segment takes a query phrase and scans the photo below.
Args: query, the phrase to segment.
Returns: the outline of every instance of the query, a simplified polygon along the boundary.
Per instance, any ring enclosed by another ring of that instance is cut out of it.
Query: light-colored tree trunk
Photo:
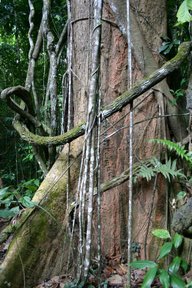
[[[13,287],[17,288],[24,287],[32,287],[37,283],[39,279],[43,279],[59,273],[66,265],[68,252],[67,248],[69,243],[67,236],[67,232],[68,220],[64,218],[66,210],[66,198],[67,176],[67,154],[63,151],[39,188],[33,200],[38,203],[43,208],[38,208],[27,211],[25,211],[20,223],[20,228],[18,228],[5,259],[1,266],[0,281],[0,287]],[[72,169],[71,172],[71,180],[74,185],[74,189],[76,188],[75,184],[77,180],[79,159],[75,156],[71,156]],[[65,246],[64,244],[64,233],[66,232]],[[64,255],[64,264],[62,261]],[[25,281],[26,286],[23,285]]]
[[[0,280],[0,287],[31,288],[41,280],[62,273],[66,268],[70,235],[68,233],[70,229],[71,215],[66,209],[67,165],[68,156],[64,148],[35,195],[33,201],[38,201],[43,208],[36,208],[26,212],[21,221],[21,226],[15,234],[5,259],[1,267]],[[126,1],[105,1],[103,10],[100,78],[102,99],[101,108],[109,104],[127,89],[127,45],[125,32]],[[158,48],[161,42],[159,37],[166,32],[166,14],[165,1],[142,0],[133,2],[131,11],[133,55],[133,77],[134,83],[155,70],[159,64]],[[101,245],[102,257],[116,264],[120,262],[122,258],[126,257],[127,241],[127,217],[128,185],[124,183],[110,190],[102,195],[101,212]],[[74,127],[86,120],[88,81],[88,56],[89,52],[88,37],[88,9],[90,4],[90,0],[79,0],[77,6],[77,1],[71,0],[72,13],[73,45],[74,49],[72,63],[73,85],[72,89],[74,112]],[[144,246],[155,258],[158,249],[155,243],[150,242],[148,227],[152,228],[154,222],[156,227],[163,227],[165,223],[165,184],[160,180],[155,190],[152,183],[140,182],[134,187],[133,204],[133,241],[141,244],[142,256],[144,255]],[[165,124],[164,120],[155,119],[144,122],[142,120],[164,113],[167,103],[164,102],[164,95],[171,98],[167,83],[163,82],[134,101],[134,122],[142,122],[134,126],[134,156],[135,160],[148,158],[155,153],[159,155],[159,148],[154,151],[151,143],[147,143],[144,139],[148,138],[165,137]],[[129,121],[129,106],[123,109],[102,122],[101,137],[101,183],[110,180],[128,168],[128,153],[127,140]],[[81,150],[83,146],[83,136],[71,143],[70,156],[70,181],[72,187],[69,197],[71,202],[75,199]],[[96,248],[97,235],[96,226],[93,221],[93,243]],[[183,134],[181,130],[178,134],[179,121],[177,122],[176,137]],[[154,208],[150,216],[149,212],[152,204]],[[154,203],[150,202],[154,199]]]

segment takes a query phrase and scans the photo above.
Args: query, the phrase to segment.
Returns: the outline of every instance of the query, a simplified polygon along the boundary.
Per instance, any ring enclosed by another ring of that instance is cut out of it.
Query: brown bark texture
[[[40,208],[29,211],[22,217],[21,224],[11,244],[1,268],[0,281],[0,287],[10,287],[18,288],[23,287],[24,281],[27,288],[31,288],[39,281],[66,272],[67,261],[69,253],[69,243],[70,216],[66,209],[67,165],[67,156],[65,147],[42,183],[33,200],[38,202],[46,211]],[[112,0],[104,2],[102,27],[100,75],[102,102],[102,108],[109,104],[127,89],[127,43],[125,30],[126,16],[125,1]],[[158,54],[158,48],[161,43],[160,36],[166,34],[166,0],[133,1],[131,7],[132,15],[131,22],[133,54],[133,75],[134,83],[157,69],[160,64],[161,60]],[[141,258],[146,253],[148,257],[155,258],[158,252],[158,244],[152,241],[150,234],[152,228],[165,227],[166,199],[166,185],[162,179],[158,179],[155,187],[153,182],[140,181],[134,186],[133,205],[133,241],[141,245]],[[160,149],[145,140],[151,138],[163,138],[167,132],[167,124],[164,118],[152,118],[164,113],[171,97],[167,83],[163,81],[134,101],[134,123],[139,122],[140,124],[134,125],[134,161],[143,160],[154,155],[160,156]],[[101,221],[102,258],[108,261],[115,259],[115,264],[119,263],[127,254],[127,228],[128,184],[126,182],[102,194]],[[72,0],[73,56],[72,64],[73,70],[73,89],[74,127],[85,121],[87,108],[89,39],[88,38],[88,14],[89,0],[78,0],[78,6],[76,1]],[[101,145],[101,183],[105,182],[120,174],[128,168],[128,144],[129,106],[121,110],[102,122]],[[70,154],[71,159],[70,178],[71,187],[70,201],[74,201],[77,184],[78,173],[83,136],[72,142]],[[175,137],[183,137],[182,123],[178,122]],[[96,248],[96,225],[93,220],[93,252]],[[71,258],[73,264],[75,260],[76,250]],[[174,123],[172,123],[172,130],[174,130]],[[144,121],[147,117],[151,120]],[[174,113],[173,108],[168,107]],[[182,131],[177,128],[181,127]],[[50,217],[50,213],[54,218]]]

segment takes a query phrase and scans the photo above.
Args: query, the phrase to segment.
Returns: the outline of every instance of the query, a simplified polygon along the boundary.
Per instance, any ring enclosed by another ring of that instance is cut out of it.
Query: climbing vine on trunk
[[[79,221],[80,225],[79,234],[79,264],[80,270],[79,272],[80,278],[87,278],[90,265],[91,255],[92,231],[93,207],[93,198],[96,173],[99,166],[99,137],[99,130],[98,119],[100,111],[99,86],[98,87],[99,79],[100,49],[102,7],[103,5],[102,0],[96,0],[90,5],[89,16],[89,36],[90,41],[89,46],[90,48],[88,66],[89,71],[88,84],[88,102],[84,144],[82,161],[83,165],[81,163],[82,170],[80,174],[79,187]],[[86,226],[85,225],[85,214],[87,215]],[[87,207],[84,205],[87,198]],[[96,153],[96,148],[98,149]]]

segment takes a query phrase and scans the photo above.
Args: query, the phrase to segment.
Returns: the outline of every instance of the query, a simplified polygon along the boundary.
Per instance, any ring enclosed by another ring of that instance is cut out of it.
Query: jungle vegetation
[[[66,274],[65,287],[108,287],[111,275],[121,270],[123,285],[137,287],[131,276],[134,272],[132,268],[148,269],[142,284],[143,288],[158,284],[164,287],[190,287],[190,279],[185,277],[191,266],[192,210],[192,189],[191,185],[192,149],[191,136],[192,124],[191,23],[192,0],[177,1],[125,1],[79,0],[78,4],[73,0],[1,0],[0,5],[0,146],[0,242],[3,248],[0,270],[0,287],[33,287],[46,279],[58,276],[58,285],[63,284],[61,275]]]

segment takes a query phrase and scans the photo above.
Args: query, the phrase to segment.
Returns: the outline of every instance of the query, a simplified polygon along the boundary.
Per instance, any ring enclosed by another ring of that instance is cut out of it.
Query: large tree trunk
[[[67,153],[65,147],[38,190],[33,200],[38,201],[45,210],[38,208],[27,211],[21,220],[22,224],[16,233],[1,268],[0,281],[0,288],[9,287],[8,283],[15,288],[24,286],[31,288],[41,280],[61,273],[65,270],[68,257],[69,237],[67,228],[70,222],[66,205],[67,169]],[[102,107],[110,103],[127,89],[127,41],[124,33],[126,25],[125,1],[119,1],[113,0],[105,3],[104,7],[102,28],[101,71],[100,77],[102,100]],[[133,47],[133,78],[135,82],[154,71],[159,66],[158,48],[160,44],[160,36],[166,34],[166,15],[165,0],[157,1],[143,1],[139,5],[133,4],[131,24]],[[133,241],[140,243],[143,257],[145,249],[149,256],[149,250],[155,259],[158,248],[149,236],[149,230],[153,227],[165,227],[165,215],[166,211],[165,200],[165,185],[162,180],[158,178],[158,184],[142,182],[137,184],[134,189],[133,234]],[[101,219],[102,223],[102,257],[110,260],[115,258],[118,263],[126,255],[127,243],[127,227],[128,187],[127,182],[104,193],[102,199]],[[74,117],[73,121],[75,126],[85,120],[87,98],[88,72],[88,14],[89,0],[79,0],[77,5],[75,0],[72,0],[73,39],[73,95]],[[155,90],[151,90],[134,102],[134,106],[141,103],[134,111],[134,122],[142,122],[139,124],[134,126],[134,160],[148,158],[155,154],[160,155],[158,148],[154,151],[151,143],[144,142],[144,138],[159,138],[164,137],[167,130],[165,120],[154,119],[143,122],[141,121],[165,113],[166,105],[164,95],[171,99],[171,96],[166,82],[161,82]],[[128,168],[128,143],[127,145],[129,119],[128,115],[129,107],[125,107],[122,111],[115,114],[110,118],[103,121],[102,128],[101,166],[102,182],[108,181]],[[71,185],[70,202],[74,200],[75,196],[83,137],[72,143],[70,149],[70,181]],[[177,122],[177,130],[172,120],[172,130],[177,140],[182,133],[178,128],[181,122]],[[149,22],[144,22],[146,14]],[[105,138],[115,132],[113,136]],[[138,12],[142,10],[143,16]]]
[[[67,232],[68,220],[65,221],[66,203],[67,171],[67,162],[68,164],[66,153],[63,151],[58,158],[56,162],[36,193],[33,200],[46,209],[36,208],[26,212],[21,219],[21,225],[16,232],[5,259],[1,267],[2,270],[0,274],[0,287],[32,287],[37,283],[39,279],[43,279],[48,278],[53,275],[57,275],[66,267],[68,247],[69,243]],[[71,182],[75,184],[78,176],[78,168],[79,160],[75,154],[71,156],[72,165],[71,174]],[[66,235],[65,243],[64,240],[64,235]],[[74,190],[76,187],[74,184]]]

